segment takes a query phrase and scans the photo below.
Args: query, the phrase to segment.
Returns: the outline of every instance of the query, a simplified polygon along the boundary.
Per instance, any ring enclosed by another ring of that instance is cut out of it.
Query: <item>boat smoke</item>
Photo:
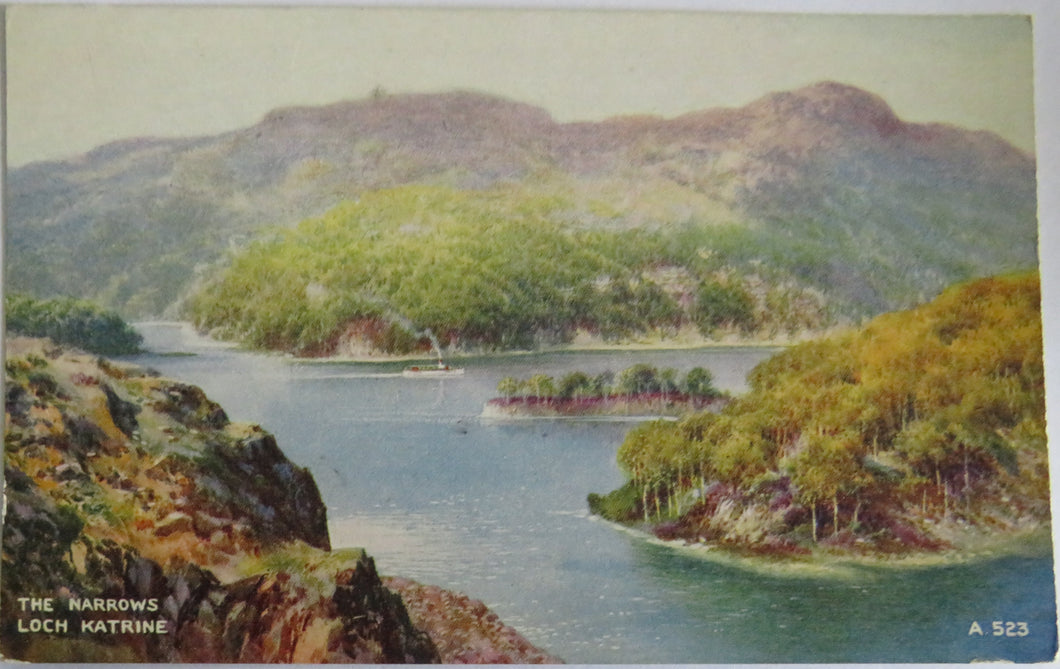
[[[440,364],[443,358],[442,354],[442,350],[439,342],[431,330],[427,328],[422,336],[426,336],[431,342],[437,354],[438,360]]]
[[[379,309],[380,317],[400,325],[415,338],[427,338],[431,343],[432,347],[436,353],[439,363],[443,361],[443,352],[439,340],[430,328],[419,328],[407,317],[396,311],[386,300],[374,295],[360,293],[357,298]]]
[[[392,321],[397,323],[403,327],[416,338],[426,338],[430,341],[440,363],[443,357],[442,349],[438,339],[430,328],[418,329],[413,322],[401,314],[387,308],[384,312],[384,317]]]

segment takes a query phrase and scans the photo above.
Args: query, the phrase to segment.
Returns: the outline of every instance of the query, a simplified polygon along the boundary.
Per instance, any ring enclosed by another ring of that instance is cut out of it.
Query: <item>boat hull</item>
[[[459,377],[464,375],[464,371],[462,368],[452,369],[435,369],[429,368],[419,369],[413,368],[402,371],[402,376],[406,378],[444,378]]]

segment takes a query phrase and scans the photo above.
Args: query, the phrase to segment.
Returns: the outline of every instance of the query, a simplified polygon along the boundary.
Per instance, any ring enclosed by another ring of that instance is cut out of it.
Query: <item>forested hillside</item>
[[[492,205],[497,218],[515,217],[507,226],[523,225],[529,215],[515,210],[529,200],[536,219],[549,221],[542,234],[563,237],[569,246],[595,233],[604,246],[626,232],[661,251],[665,263],[691,251],[714,264],[721,285],[730,279],[761,304],[773,289],[818,296],[808,310],[857,317],[920,303],[955,281],[1036,266],[1035,161],[993,135],[942,125],[904,123],[877,95],[828,81],[794,91],[771,94],[742,108],[707,110],[671,119],[641,117],[558,124],[544,110],[475,92],[385,96],[318,107],[276,110],[255,126],[216,136],[170,140],[139,138],[114,143],[69,160],[26,165],[9,171],[5,286],[38,297],[64,295],[94,299],[129,316],[177,315],[182,297],[270,227],[289,228],[343,205],[408,185],[449,189],[473,200],[507,188],[510,206]],[[622,262],[621,275],[635,281],[640,273],[662,288],[667,279],[649,274],[638,249],[628,260],[593,246],[599,264]],[[450,233],[494,236],[465,221]],[[387,271],[422,271],[410,257]],[[411,229],[393,218],[381,236]],[[413,235],[407,246],[422,258],[421,237]]]
[[[678,229],[618,231],[570,226],[565,222],[578,211],[570,200],[555,196],[527,194],[524,189],[499,187],[486,191],[460,191],[436,187],[413,186],[365,194],[359,201],[341,205],[321,218],[307,220],[293,230],[282,230],[235,256],[227,269],[190,298],[188,309],[195,323],[218,336],[236,339],[254,346],[312,355],[407,352],[441,347],[476,350],[513,349],[568,342],[580,331],[611,341],[637,336],[672,336],[681,329],[694,329],[706,336],[725,331],[787,333],[824,325],[830,318],[818,294],[798,288],[783,266],[768,270],[769,282],[757,275],[739,273],[710,253],[709,234]],[[722,240],[728,231],[720,228],[715,236]],[[699,243],[690,243],[689,234],[700,236]]]
[[[960,543],[960,530],[986,533],[1035,528],[1049,523],[1049,504],[1039,284],[1036,273],[981,280],[949,289],[933,302],[910,311],[885,314],[855,332],[793,347],[759,365],[750,376],[750,391],[718,413],[700,413],[676,422],[648,422],[631,431],[619,451],[618,460],[630,477],[627,486],[606,496],[590,495],[590,507],[611,519],[650,526],[660,536],[715,543],[754,551],[799,553],[821,543],[850,550],[896,552],[941,548]]]

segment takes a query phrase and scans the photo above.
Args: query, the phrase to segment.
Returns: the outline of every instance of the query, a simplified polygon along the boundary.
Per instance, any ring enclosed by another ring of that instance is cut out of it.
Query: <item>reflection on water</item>
[[[144,356],[142,360],[160,371],[200,386],[236,420],[259,422],[275,434],[288,457],[312,471],[328,508],[333,546],[364,546],[382,571],[454,589],[482,600],[535,643],[572,663],[854,662],[953,661],[1000,657],[1020,661],[1047,659],[1055,645],[1053,580],[1048,545],[1033,554],[942,568],[907,569],[861,568],[836,575],[744,569],[652,543],[587,516],[586,494],[611,490],[624,481],[614,457],[629,423],[569,421],[481,422],[477,416],[503,376],[617,371],[639,361],[686,370],[694,366],[707,366],[724,389],[740,391],[747,371],[770,352],[756,349],[530,355],[460,361],[466,376],[454,380],[401,378],[402,363],[313,364],[202,345],[193,332],[149,333],[148,344],[161,351],[187,350],[196,356]],[[1031,634],[1021,639],[968,636],[973,620],[988,628],[993,620],[1029,620]]]

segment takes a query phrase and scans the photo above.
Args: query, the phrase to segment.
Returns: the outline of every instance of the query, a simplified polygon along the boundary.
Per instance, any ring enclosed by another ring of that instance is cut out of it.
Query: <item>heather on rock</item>
[[[407,598],[444,596],[453,602],[453,609],[428,615],[429,631],[413,623],[403,598],[384,585],[371,557],[358,548],[331,551],[324,503],[312,475],[287,459],[272,436],[255,425],[235,423],[198,388],[160,377],[145,369],[59,348],[44,340],[11,337],[6,344],[5,510],[0,578],[0,645],[4,658],[36,662],[345,663],[438,663],[440,643],[451,650],[467,638],[475,639],[475,651],[492,661],[533,662],[548,657],[478,604],[454,594],[403,581]],[[21,606],[31,599],[49,602],[48,633],[26,633],[29,625],[41,623],[42,614]]]

